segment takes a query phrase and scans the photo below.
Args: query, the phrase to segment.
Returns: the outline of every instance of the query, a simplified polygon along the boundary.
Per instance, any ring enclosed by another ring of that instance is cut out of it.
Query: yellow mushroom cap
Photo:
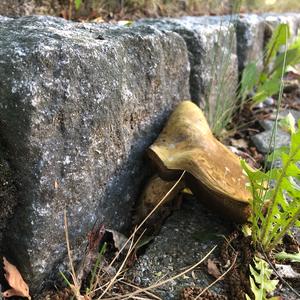
[[[250,193],[246,187],[247,179],[243,172],[239,158],[229,150],[213,136],[205,117],[202,111],[197,105],[190,101],[182,101],[177,107],[170,117],[165,127],[155,142],[148,150],[148,154],[157,166],[161,177],[168,180],[173,180],[178,178],[183,171],[189,172],[188,179],[186,183],[192,190],[194,194],[199,195],[203,198],[203,192],[206,191],[212,197],[203,200],[215,208],[220,210],[234,220],[243,222],[247,220],[250,212],[249,201],[251,197]]]

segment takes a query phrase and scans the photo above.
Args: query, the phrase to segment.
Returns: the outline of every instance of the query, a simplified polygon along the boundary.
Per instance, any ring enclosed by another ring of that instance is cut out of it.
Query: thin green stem
[[[97,270],[100,265],[103,258],[104,253],[106,252],[107,245],[106,241],[101,248],[101,249],[97,256],[96,262],[93,269],[92,274],[91,280],[90,281],[90,285],[88,289],[88,293],[93,289],[94,281],[97,274]]]
[[[264,65],[263,72],[261,73],[267,73],[267,68],[270,62],[271,56],[272,58],[272,53],[275,47],[275,42],[273,42],[273,43],[267,57],[266,58]],[[280,32],[278,32],[276,38],[273,40],[278,40],[276,39],[280,36]],[[287,32],[286,31],[286,41],[288,36]]]
[[[283,170],[280,178],[276,184],[276,187],[272,198],[271,205],[267,211],[267,215],[265,221],[262,225],[263,225],[261,237],[263,242],[266,238],[266,234],[270,228],[271,224],[270,223],[271,216],[273,215],[273,212],[275,205],[276,196],[279,190],[280,185],[286,170],[288,164],[286,164]],[[282,69],[281,77],[281,81],[279,95],[276,114],[275,124],[272,130],[272,134],[270,144],[269,148],[270,147],[271,149],[271,145],[273,138],[274,140],[274,146],[276,142],[276,137],[278,122],[279,112],[279,108],[282,100],[283,90],[283,77],[285,72],[286,66],[287,41],[285,47],[285,52]],[[273,168],[274,158],[275,158],[275,154],[273,151],[272,158],[271,169]],[[268,183],[267,185],[269,188],[270,184],[271,178],[271,173],[269,173]],[[286,30],[286,42],[287,40],[288,33]],[[264,193],[263,197],[265,201],[265,199],[266,193]]]
[[[283,237],[286,233],[295,223],[299,218],[300,216],[300,206],[297,211],[293,217],[288,220],[283,228],[280,232],[269,245],[268,248],[269,249],[273,249],[277,244]]]

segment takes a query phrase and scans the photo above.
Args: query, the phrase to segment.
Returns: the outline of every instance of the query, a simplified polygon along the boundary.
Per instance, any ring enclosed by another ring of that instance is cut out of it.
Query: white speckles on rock
[[[35,16],[1,22],[0,31],[0,100],[1,140],[13,168],[20,201],[6,232],[4,245],[20,266],[24,266],[24,272],[34,293],[40,289],[44,278],[53,273],[56,264],[66,258],[63,223],[63,210],[67,209],[71,242],[78,245],[78,258],[85,239],[96,219],[117,230],[129,226],[131,209],[138,194],[139,185],[147,173],[147,168],[142,167],[144,150],[152,143],[170,112],[179,101],[189,98],[189,72],[188,53],[183,39],[174,32],[162,32],[143,26],[132,28],[94,24],[81,24],[69,22],[58,18]]]
[[[295,37],[298,35],[300,27],[300,14],[294,13],[274,14],[276,13],[267,13],[262,15],[262,16],[267,23],[274,27],[281,23],[288,24],[289,26],[291,35]]]
[[[238,59],[239,65],[239,71],[241,72],[246,65],[251,62],[256,61],[258,68],[262,68],[263,58],[264,53],[265,31],[265,20],[260,16],[252,14],[243,14],[238,18],[236,26]]]
[[[69,157],[68,154],[65,158],[65,160],[63,162],[64,165],[67,165],[71,163],[70,155]]]
[[[171,18],[157,19],[146,19],[139,22],[140,23],[150,25],[153,27],[178,33],[186,42],[189,53],[189,58],[191,67],[190,80],[190,91],[192,100],[203,105],[208,100],[214,108],[217,99],[216,90],[211,88],[211,86],[218,86],[224,79],[228,81],[226,93],[234,95],[238,82],[238,71],[236,51],[236,38],[234,25],[228,18],[212,17],[183,17],[176,19]],[[222,63],[223,58],[228,57],[228,66],[227,70],[223,69],[224,62]],[[224,75],[223,79],[220,77]]]

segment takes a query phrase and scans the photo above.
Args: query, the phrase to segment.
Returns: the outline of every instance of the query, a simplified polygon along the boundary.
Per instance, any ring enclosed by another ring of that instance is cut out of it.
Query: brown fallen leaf
[[[27,284],[26,284],[17,268],[12,264],[4,257],[3,258],[4,270],[5,274],[4,275],[6,280],[11,288],[3,292],[3,296],[7,298],[14,296],[18,296],[25,297],[29,299],[31,299],[30,295],[29,294],[29,288]]]
[[[210,259],[208,259],[207,264],[208,273],[213,276],[213,277],[217,279],[222,275],[219,269],[214,261]]]

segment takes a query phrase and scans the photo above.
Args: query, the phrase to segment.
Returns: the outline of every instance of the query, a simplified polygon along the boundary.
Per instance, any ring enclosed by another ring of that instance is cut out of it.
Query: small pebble
[[[253,107],[257,109],[262,109],[264,106],[263,102],[261,102],[257,104]]]
[[[274,105],[274,101],[275,102],[273,98],[272,97],[268,97],[267,99],[263,101],[263,105],[266,106],[270,106]]]

